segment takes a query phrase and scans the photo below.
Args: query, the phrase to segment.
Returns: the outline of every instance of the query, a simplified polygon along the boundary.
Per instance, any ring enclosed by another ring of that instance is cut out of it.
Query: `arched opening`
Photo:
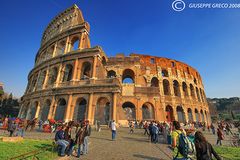
[[[162,72],[162,76],[165,77],[169,77],[168,71],[165,69],[163,69]]]
[[[36,113],[39,102],[35,102],[32,107],[30,111],[30,115],[28,116],[30,119],[30,120],[35,118]]]
[[[79,49],[79,45],[80,41],[79,41],[78,37],[76,37],[72,39],[71,44],[71,51],[78,50]]]
[[[189,122],[193,122],[194,120],[193,121],[192,109],[190,108],[188,108],[187,112],[188,110],[188,120]]]
[[[116,72],[112,70],[111,70],[107,72],[107,78],[115,78],[116,76]]]
[[[184,82],[182,82],[182,85],[183,93],[185,97],[189,96],[188,93],[187,84]]]
[[[152,104],[147,102],[143,104],[142,107],[142,119],[145,120],[154,120],[155,118],[154,112],[154,108]]]
[[[46,59],[49,59],[53,57],[54,45],[53,45],[47,49],[46,55]]]
[[[46,75],[46,71],[44,71],[40,73],[39,80],[38,79],[37,89],[42,89]]]
[[[202,102],[206,102],[205,101],[202,90],[200,87],[199,91],[200,89],[200,97],[202,101]]]
[[[168,122],[171,122],[175,120],[173,113],[173,109],[172,106],[168,105],[167,105],[165,110],[166,112],[166,118]]]
[[[190,84],[191,97],[194,99],[195,99],[195,93],[194,88],[192,84]]]
[[[123,71],[122,78],[122,83],[134,83],[135,82],[135,78],[134,80],[135,76],[134,72],[130,69],[126,69]]]
[[[63,80],[63,82],[70,81],[72,78],[73,70],[73,66],[71,64],[67,64],[65,67],[64,75]]]
[[[180,91],[180,89],[178,81],[174,80],[173,82],[174,94],[176,96],[180,97],[181,96]]]
[[[163,82],[164,95],[171,95],[170,90],[170,85],[168,80],[164,79]]]
[[[55,67],[51,69],[50,74],[50,84],[54,84],[55,83],[57,79],[58,71],[57,67]]]
[[[65,50],[65,43],[67,42],[64,41],[62,41],[58,43],[56,50],[56,55],[63,55]]]
[[[178,121],[181,123],[185,123],[185,118],[184,111],[182,107],[183,106],[177,106],[176,110],[177,112],[178,117]]]
[[[125,119],[130,120],[135,120],[136,118],[136,112],[135,105],[133,103],[129,102],[125,102],[124,104],[123,102],[122,108],[124,112]]]
[[[197,81],[195,77],[194,79],[194,84],[196,84],[197,86]]]
[[[55,114],[55,118],[54,119],[58,121],[59,120],[64,120],[65,110],[66,112],[66,107],[67,103],[66,103],[65,99],[61,98],[62,99],[59,99]]]
[[[154,76],[151,80],[151,87],[159,87],[159,80],[155,77]]]
[[[86,117],[86,113],[87,103],[86,99],[82,98],[79,98],[76,102],[75,108],[74,111],[73,120],[77,121],[80,122],[78,121],[83,121]]]
[[[95,121],[100,121],[100,124],[108,124],[108,123],[110,119],[110,104],[109,100],[105,97],[100,97],[97,102],[96,109],[95,107],[95,112],[94,121],[97,122]]]
[[[200,110],[201,117],[201,121],[204,122],[205,122],[205,118],[204,115],[203,110]]]
[[[90,62],[84,62],[82,66],[81,77],[82,81],[83,80],[91,78],[91,67],[92,69],[91,64]]]
[[[42,121],[46,121],[48,118],[49,111],[50,109],[51,101],[50,100],[46,100],[46,102],[45,102],[43,107],[42,110],[40,118]]]
[[[200,120],[199,113],[197,109],[195,109],[196,122],[200,122]]]
[[[199,102],[201,102],[201,101],[198,88],[196,86],[196,91],[197,97]]]

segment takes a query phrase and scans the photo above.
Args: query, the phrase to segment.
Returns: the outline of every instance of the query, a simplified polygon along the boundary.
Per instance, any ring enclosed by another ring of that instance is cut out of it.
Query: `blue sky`
[[[92,46],[100,45],[108,56],[113,56],[117,53],[124,53],[127,55],[133,52],[138,53],[170,58],[185,62],[198,70],[202,77],[204,84],[206,93],[208,97],[229,97],[236,96],[240,97],[240,13],[240,9],[190,9],[186,7],[182,12],[176,12],[171,7],[173,0],[64,0],[33,0],[1,0],[0,19],[0,82],[3,82],[5,91],[11,92],[18,97],[22,96],[25,90],[27,83],[27,76],[30,70],[33,68],[35,56],[39,48],[43,31],[50,21],[60,12],[76,3],[82,11],[85,20],[89,22],[91,27],[90,36]],[[213,2],[210,0],[185,0],[186,3],[193,2]],[[217,2],[240,3],[238,0],[220,0]]]

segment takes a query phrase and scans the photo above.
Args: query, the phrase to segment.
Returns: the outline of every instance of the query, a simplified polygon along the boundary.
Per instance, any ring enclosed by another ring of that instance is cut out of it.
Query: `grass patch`
[[[215,151],[222,157],[227,160],[239,160],[240,158],[240,153],[239,155],[240,151],[240,148],[238,147],[234,147],[218,146],[214,146]]]
[[[52,153],[52,141],[50,140],[35,140],[25,139],[21,142],[0,142],[0,160],[6,160],[12,157],[13,157],[33,151],[38,150],[42,150],[36,157],[41,160],[50,160],[57,158],[57,153]],[[46,146],[49,149],[45,150]],[[30,159],[33,157],[30,157],[26,159]]]

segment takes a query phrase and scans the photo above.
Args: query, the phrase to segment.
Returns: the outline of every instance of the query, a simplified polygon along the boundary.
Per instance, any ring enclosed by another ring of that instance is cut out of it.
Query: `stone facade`
[[[127,124],[127,120],[146,120],[155,119],[161,121],[171,121],[175,119],[181,122],[190,121],[210,122],[209,110],[200,74],[193,68],[184,63],[174,60],[166,58],[156,57],[150,55],[132,54],[126,56],[117,53],[116,57],[107,57],[100,46],[91,47],[89,37],[90,25],[84,21],[82,14],[78,7],[74,5],[63,12],[53,19],[44,32],[40,48],[36,56],[34,68],[30,72],[28,76],[28,84],[23,98],[21,109],[19,113],[19,117],[30,119],[34,118],[64,120],[63,121],[89,119],[92,124],[98,119],[102,124],[107,124],[109,120],[113,119],[122,124]]]

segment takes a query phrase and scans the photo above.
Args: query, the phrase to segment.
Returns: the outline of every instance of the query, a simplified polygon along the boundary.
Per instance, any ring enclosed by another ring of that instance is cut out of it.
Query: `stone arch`
[[[54,119],[58,121],[59,120],[64,120],[65,113],[67,105],[67,103],[65,99],[64,98],[60,98],[58,101],[56,110],[55,114],[55,118]]]
[[[64,72],[63,81],[64,82],[70,81],[72,79],[73,73],[73,68],[72,64],[66,64]]]
[[[195,92],[194,88],[192,84],[190,84],[190,90],[191,96],[194,100],[195,98]]]
[[[53,57],[54,48],[55,48],[53,44],[52,46],[51,46],[47,48],[47,53],[46,51],[47,56],[46,59],[49,59]]]
[[[102,59],[102,64],[105,65],[107,64],[107,61],[105,56],[103,56]]]
[[[201,117],[201,121],[204,122],[205,122],[205,119],[204,114],[202,108],[200,111]]]
[[[202,90],[200,87],[199,91],[200,89],[200,95],[202,102],[206,102],[205,101]]]
[[[163,69],[162,72],[162,77],[169,77],[168,71],[165,69]]]
[[[198,110],[195,108],[195,112],[196,122],[200,122],[200,119]]]
[[[44,82],[44,81],[46,77],[46,71],[45,69],[42,73],[41,71],[39,78],[37,86],[38,89],[42,89]]]
[[[167,105],[165,109],[166,113],[166,118],[168,122],[173,122],[171,121],[175,120],[173,112],[173,110],[172,106],[168,105]]]
[[[182,87],[183,93],[185,97],[188,96],[189,96],[188,91],[187,84],[184,82],[182,82]]]
[[[87,101],[86,99],[81,97],[82,98],[78,98],[75,105],[73,119],[74,120],[79,122],[80,121],[84,121],[82,120],[86,119],[87,102]]]
[[[37,110],[37,108],[39,104],[38,100],[37,102],[36,100],[33,104],[33,106],[31,106],[29,114],[30,115],[26,117],[28,117],[29,120],[30,118],[30,120],[35,118]]]
[[[199,102],[201,102],[201,101],[198,88],[196,86],[196,91],[197,97]]]
[[[174,95],[180,97],[181,96],[180,92],[180,88],[179,83],[177,80],[174,80],[173,83]]]
[[[193,122],[194,121],[193,118],[192,109],[190,108],[187,109],[188,115],[188,120],[189,122]]]
[[[122,108],[124,112],[125,118],[125,119],[130,120],[135,120],[136,118],[136,109],[135,105],[131,102],[126,102],[122,104]]]
[[[50,72],[49,84],[54,84],[56,82],[58,74],[58,68],[57,67],[53,67]]]
[[[91,78],[91,76],[92,66],[90,62],[84,62],[82,65],[81,75],[81,79],[84,79],[82,80],[87,79]]]
[[[111,70],[107,72],[107,78],[112,78],[116,77],[116,72],[113,70]]]
[[[70,50],[72,51],[77,50],[79,49],[80,41],[78,37],[76,36],[72,38],[70,42],[71,48]]]
[[[168,80],[166,79],[163,80],[163,85],[164,95],[171,95],[170,88],[170,84]]]
[[[154,112],[154,108],[153,104],[149,103],[150,102],[145,102],[142,106],[142,119],[145,120],[151,120],[149,119],[154,120],[155,118]]]
[[[125,69],[123,72],[122,77],[122,83],[135,83],[135,74],[133,70],[129,69]]]
[[[181,123],[185,123],[185,118],[184,111],[182,106],[177,106],[176,110],[177,112],[178,117],[178,121]]]
[[[46,121],[48,119],[49,109],[50,111],[51,102],[48,98],[44,103],[40,117],[40,118],[42,121]]]
[[[101,98],[98,98],[95,110],[94,121],[97,122],[95,121],[100,121],[100,124],[108,124],[108,123],[110,119],[110,102],[108,98],[104,97],[99,97]]]
[[[64,41],[63,39],[62,41],[58,42],[56,49],[56,55],[63,55],[65,51],[66,43],[65,39]]]
[[[151,87],[159,87],[159,82],[158,78],[154,77],[151,79]]]

